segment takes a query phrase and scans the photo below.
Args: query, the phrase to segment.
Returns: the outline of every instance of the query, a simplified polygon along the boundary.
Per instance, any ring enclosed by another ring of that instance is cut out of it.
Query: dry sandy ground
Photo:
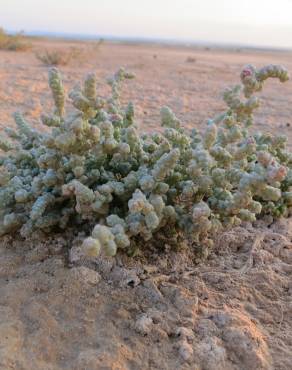
[[[190,370],[289,370],[292,365],[292,227],[291,220],[285,220],[272,224],[267,220],[254,226],[246,225],[218,237],[215,250],[208,261],[196,265],[190,250],[157,252],[148,246],[148,253],[130,260],[123,256],[112,259],[100,258],[92,262],[78,260],[78,247],[72,244],[67,234],[54,239],[25,241],[5,236],[0,242],[0,369],[35,370],[141,370],[165,370],[169,369]],[[89,71],[95,71],[100,81],[99,89],[102,96],[107,90],[102,81],[120,66],[126,66],[138,76],[125,90],[125,98],[133,100],[137,107],[137,116],[143,129],[151,130],[158,127],[160,106],[169,105],[189,127],[202,127],[207,119],[225,108],[220,99],[220,93],[224,87],[238,82],[238,76],[242,66],[248,62],[259,66],[269,63],[282,63],[292,72],[292,54],[286,53],[200,50],[151,46],[103,45],[96,51],[91,44],[74,44],[88,53],[87,57],[62,68],[66,88],[70,88]],[[36,50],[55,47],[68,48],[70,44],[39,41],[29,53],[0,52],[0,126],[14,125],[10,113],[19,109],[37,125],[39,113],[50,109],[50,94],[47,87],[47,69],[33,56]],[[292,83],[282,84],[269,82],[263,94],[264,107],[258,117],[256,128],[285,133],[291,142],[292,106]],[[191,63],[185,60],[191,56],[197,60]]]

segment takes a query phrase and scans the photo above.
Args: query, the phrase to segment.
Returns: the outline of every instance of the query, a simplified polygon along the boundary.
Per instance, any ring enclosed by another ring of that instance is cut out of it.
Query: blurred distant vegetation
[[[48,66],[65,66],[69,64],[74,61],[83,62],[86,56],[90,54],[95,53],[100,51],[100,47],[104,44],[104,39],[100,39],[97,41],[91,42],[87,44],[87,46],[80,48],[78,47],[62,48],[46,49],[41,51],[37,51],[35,54],[36,58],[44,64]]]
[[[186,59],[186,62],[189,63],[195,63],[196,62],[196,58],[192,56],[188,56]]]
[[[101,38],[98,40],[93,42],[93,51],[99,51],[101,46],[105,43],[105,40],[102,38]]]
[[[64,66],[69,64],[72,60],[80,60],[82,55],[82,50],[78,48],[73,47],[67,50],[62,49],[46,50],[42,52],[38,52],[35,54],[37,59],[41,61],[43,64],[51,66],[56,66],[60,65]]]
[[[29,49],[32,47],[31,43],[27,41],[22,32],[17,33],[12,35],[7,33],[4,29],[0,27],[0,50],[19,51],[24,51]]]

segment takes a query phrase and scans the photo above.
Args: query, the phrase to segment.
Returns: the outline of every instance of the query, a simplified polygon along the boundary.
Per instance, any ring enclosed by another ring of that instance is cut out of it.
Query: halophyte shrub
[[[261,90],[266,79],[275,77],[284,83],[288,78],[288,73],[282,66],[271,65],[258,69],[248,64],[241,73],[241,84],[227,90],[223,95],[227,106],[226,111],[209,121],[203,133],[184,128],[180,121],[168,107],[161,108],[161,122],[164,132],[139,133],[135,120],[133,103],[122,106],[120,99],[122,81],[134,77],[122,68],[107,82],[111,85],[112,93],[106,100],[98,97],[96,89],[96,76],[89,73],[81,87],[76,87],[69,95],[75,111],[65,114],[65,95],[59,71],[54,68],[49,71],[49,83],[56,108],[52,114],[40,116],[42,123],[51,129],[47,132],[35,130],[18,112],[14,116],[18,131],[7,127],[6,134],[12,139],[2,138],[0,144],[3,154],[0,160],[0,235],[18,232],[25,238],[39,230],[49,233],[72,227],[82,230],[92,229],[92,234],[83,241],[83,247],[88,255],[96,256],[102,248],[111,257],[120,249],[130,252],[137,241],[150,241],[158,232],[173,238],[183,236],[193,245],[199,245],[206,249],[212,246],[212,236],[223,229],[237,225],[244,221],[253,221],[265,214],[290,216],[292,203],[292,154],[286,149],[286,137],[262,133],[251,134],[248,129],[253,123],[253,111],[259,107],[259,99],[254,95]]]

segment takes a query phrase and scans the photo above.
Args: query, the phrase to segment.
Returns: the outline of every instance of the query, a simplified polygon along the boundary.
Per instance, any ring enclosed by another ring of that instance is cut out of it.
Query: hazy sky
[[[246,44],[265,46],[292,47],[292,0],[166,0],[0,0],[0,25],[9,30],[43,31],[61,32],[83,34],[161,38]]]

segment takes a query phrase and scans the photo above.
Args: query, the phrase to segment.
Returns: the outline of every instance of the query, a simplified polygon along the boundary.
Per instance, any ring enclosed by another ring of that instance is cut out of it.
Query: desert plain
[[[189,251],[158,250],[148,245],[149,253],[133,258],[121,255],[113,259],[101,257],[92,262],[79,259],[78,243],[70,245],[68,235],[51,236],[41,239],[22,240],[19,236],[5,236],[0,239],[0,369],[35,370],[169,370],[287,370],[292,368],[292,224],[290,219],[273,222],[268,218],[253,225],[247,224],[218,236],[214,251],[208,259],[198,264]],[[249,63],[259,67],[271,63],[284,65],[292,74],[292,51],[211,48],[105,42],[97,45],[92,42],[37,39],[32,41],[32,49],[24,52],[0,51],[0,130],[14,125],[12,113],[19,110],[37,129],[44,129],[39,121],[40,113],[50,111],[52,104],[47,80],[48,68],[34,54],[46,49],[78,49],[78,56],[67,65],[59,67],[67,92],[89,72],[95,72],[98,80],[98,93],[104,97],[109,90],[105,80],[121,66],[135,73],[137,77],[124,85],[123,100],[134,102],[137,121],[142,132],[159,129],[159,110],[164,105],[170,106],[186,127],[202,130],[208,119],[225,110],[222,93],[226,87],[239,83],[239,75],[243,66]],[[290,148],[292,141],[292,81],[283,84],[269,80],[261,96],[263,106],[257,111],[254,129],[287,135]]]

